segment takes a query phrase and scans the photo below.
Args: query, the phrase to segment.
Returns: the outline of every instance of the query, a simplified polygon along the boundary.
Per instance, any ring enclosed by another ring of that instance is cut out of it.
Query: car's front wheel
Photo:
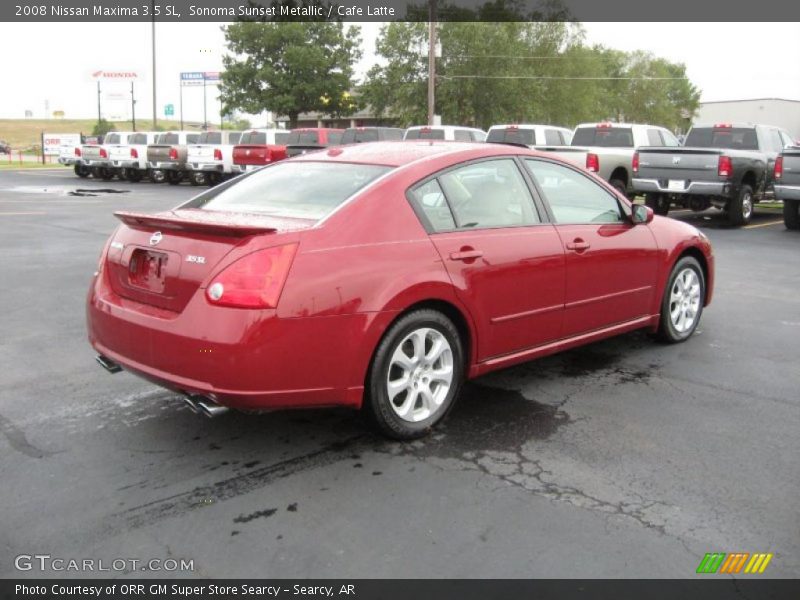
[[[364,408],[366,415],[382,433],[394,439],[407,440],[422,437],[446,416],[459,392],[464,374],[463,347],[458,330],[446,316],[436,310],[420,309],[403,316],[387,332],[377,348],[370,370]]]
[[[702,314],[705,295],[705,284],[703,271],[701,266],[695,258],[688,256],[680,259],[675,265],[669,277],[662,301],[658,334],[660,340],[670,343],[683,342],[691,336],[697,328]]]

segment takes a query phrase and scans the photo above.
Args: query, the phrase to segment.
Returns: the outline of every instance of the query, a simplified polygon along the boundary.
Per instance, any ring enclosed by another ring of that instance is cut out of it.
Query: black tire
[[[194,171],[189,173],[189,181],[192,186],[199,186],[206,185],[208,177],[205,172],[199,171]]]
[[[729,209],[728,214],[729,222],[735,226],[741,226],[750,222],[753,212],[754,201],[752,187],[746,184],[743,184],[735,198],[732,198],[728,204]]]
[[[206,177],[206,182],[209,187],[212,187],[218,185],[224,179],[220,173],[213,172],[209,172]]]
[[[700,321],[702,315],[706,289],[704,276],[702,268],[697,260],[689,255],[678,260],[671,272],[664,290],[661,306],[659,327],[656,337],[661,341],[667,343],[679,343],[688,339],[695,331]],[[687,269],[691,269],[696,276],[699,283],[699,301],[693,323],[684,331],[679,330],[673,322],[671,316],[671,311],[673,307],[672,296],[673,289],[679,276]]]
[[[136,183],[141,181],[143,177],[143,172],[137,169],[129,168],[124,170],[124,175],[126,180],[130,182]]]
[[[152,183],[156,183],[157,184],[166,182],[166,175],[163,170],[155,169],[151,169],[148,173],[148,177]]]
[[[99,173],[101,178],[105,181],[109,181],[114,178],[116,174],[114,169],[102,167]]]
[[[438,423],[442,421],[453,406],[460,391],[464,376],[464,366],[463,345],[458,331],[454,324],[442,313],[429,309],[419,309],[403,316],[389,328],[376,349],[368,374],[363,410],[369,421],[385,436],[399,440],[411,440],[425,436]],[[450,347],[453,371],[451,384],[437,410],[427,418],[414,422],[401,418],[392,407],[387,387],[384,383],[388,380],[392,367],[391,360],[394,353],[409,334],[420,328],[433,329],[446,339]]]
[[[645,195],[645,205],[651,208],[656,215],[667,216],[670,209],[670,201],[668,197],[663,194],[649,193]]]
[[[623,196],[627,196],[627,189],[625,184],[622,180],[618,179],[610,179],[609,184],[614,188]]]
[[[170,170],[166,172],[166,176],[167,182],[171,185],[179,185],[183,180],[183,172],[175,170]]]
[[[75,164],[73,169],[76,175],[81,178],[87,178],[91,173],[89,168],[81,164]]]
[[[783,217],[786,228],[790,230],[800,230],[800,201],[796,200],[784,200],[783,209]]]

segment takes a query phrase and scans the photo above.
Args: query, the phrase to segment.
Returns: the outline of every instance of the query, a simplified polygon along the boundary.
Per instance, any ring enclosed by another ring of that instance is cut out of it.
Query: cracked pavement
[[[113,182],[111,186],[130,193],[79,197],[58,193],[13,192],[14,188],[48,185],[53,190],[110,186],[55,171],[36,173],[0,172],[0,211],[20,213],[0,217],[3,295],[0,389],[0,500],[4,509],[0,538],[0,577],[43,575],[13,571],[17,554],[45,553],[66,558],[193,558],[196,577],[691,577],[705,552],[774,552],[766,577],[800,577],[800,404],[797,353],[800,336],[800,264],[796,259],[800,236],[776,226],[734,231],[713,216],[678,215],[702,226],[714,243],[718,264],[716,296],[693,340],[678,346],[661,346],[639,332],[486,376],[469,384],[444,426],[427,438],[407,445],[383,440],[365,429],[358,415],[345,410],[283,412],[261,415],[230,414],[212,421],[190,413],[179,398],[125,373],[109,376],[95,364],[84,334],[83,305],[89,278],[117,210],[161,210],[193,195],[194,188]]]

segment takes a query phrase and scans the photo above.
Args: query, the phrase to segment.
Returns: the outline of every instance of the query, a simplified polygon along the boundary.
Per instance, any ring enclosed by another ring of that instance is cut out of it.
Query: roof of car
[[[327,150],[298,156],[290,160],[350,162],[354,163],[375,164],[399,167],[421,159],[448,154],[459,154],[465,160],[487,156],[529,153],[524,149],[501,144],[472,143],[432,140],[408,140],[404,141],[375,142],[333,147]]]
[[[519,123],[515,124],[500,124],[492,125],[489,129],[489,131],[497,129],[523,129],[548,128],[566,131],[571,131],[573,130],[563,127],[554,125],[542,124]]]

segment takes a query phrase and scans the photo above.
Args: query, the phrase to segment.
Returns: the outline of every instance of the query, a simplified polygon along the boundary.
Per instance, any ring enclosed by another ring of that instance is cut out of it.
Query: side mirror
[[[638,204],[632,204],[632,221],[634,224],[651,223],[654,217],[654,213],[652,209],[644,205]]]

